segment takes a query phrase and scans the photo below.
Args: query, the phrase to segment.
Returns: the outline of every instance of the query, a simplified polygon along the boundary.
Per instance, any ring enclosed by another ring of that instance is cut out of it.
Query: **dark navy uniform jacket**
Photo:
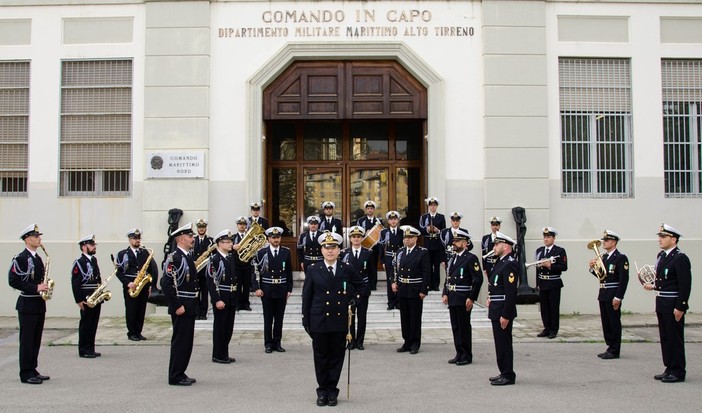
[[[433,219],[430,214],[426,213],[421,216],[419,222],[419,228],[424,238],[424,247],[431,251],[442,250],[443,246],[442,242],[440,238],[440,233],[434,233],[430,235],[428,231],[429,226],[432,225],[441,231],[446,228],[446,222],[443,214],[436,213]]]
[[[654,290],[662,292],[656,297],[656,312],[672,312],[674,308],[685,312],[689,307],[688,302],[691,289],[692,278],[691,271],[691,264],[688,256],[678,248],[676,246],[667,256],[663,256],[665,252],[660,252],[656,267],[656,278]]]
[[[600,282],[600,287],[598,297],[598,301],[610,301],[615,298],[623,299],[626,291],[629,279],[629,267],[628,258],[616,249],[610,254],[608,254],[607,258],[603,260],[606,270],[606,277],[604,282]]]
[[[316,230],[314,239],[311,236],[311,232],[307,231],[301,234],[298,240],[297,246],[298,262],[303,263],[306,257],[322,257],[321,247],[317,238],[323,233],[319,230]]]
[[[141,269],[148,259],[149,253],[145,248],[141,247],[137,250],[137,254],[135,256],[130,246],[129,248],[117,252],[116,264],[118,268],[117,277],[122,283],[124,288],[128,288],[128,284],[134,281],[136,275]],[[158,266],[153,258],[152,259],[146,272],[151,275],[153,280],[158,279]],[[147,283],[144,289],[148,290],[150,283]]]
[[[382,220],[374,216],[374,217],[370,218],[366,215],[364,215],[357,220],[356,225],[357,225],[363,228],[367,232],[373,228],[378,224],[383,225]]]
[[[428,250],[419,246],[415,246],[409,255],[406,246],[400,250],[396,256],[393,265],[395,269],[395,281],[398,286],[398,297],[417,298],[420,293],[427,294],[429,289],[431,272],[430,265],[430,260]]]
[[[564,285],[561,278],[562,272],[567,271],[567,258],[565,249],[554,244],[550,248],[548,255],[544,255],[545,246],[539,247],[536,251],[536,261],[550,257],[556,257],[555,262],[551,264],[551,268],[539,267],[536,268],[536,283],[537,287],[544,291],[562,288]]]
[[[337,260],[335,275],[331,274],[323,261],[311,265],[306,273],[302,295],[302,325],[309,328],[311,332],[346,332],[348,328],[348,303],[358,294],[363,295],[365,288],[359,274],[349,265]]]
[[[260,225],[264,230],[269,228],[269,223],[267,219],[261,216],[259,216],[257,220],[258,225]],[[249,227],[250,227],[254,219],[252,216],[248,216]]]
[[[362,246],[359,252],[359,258],[356,259],[352,246],[341,251],[339,258],[339,260],[353,267],[353,268],[360,276],[364,285],[364,290],[363,294],[357,293],[362,296],[370,296],[371,292],[369,287],[369,273],[375,270],[373,263],[373,258],[372,251]]]
[[[37,254],[32,255],[30,251],[26,248],[13,258],[8,275],[9,285],[20,292],[16,305],[16,310],[25,313],[33,313],[37,314],[46,312],[46,303],[41,297],[36,287],[43,282],[45,268],[42,258]]]
[[[102,282],[100,271],[99,267],[97,263],[97,259],[93,256],[89,258],[84,253],[79,258],[74,261],[71,273],[71,280],[73,293],[75,302],[78,303],[85,301],[87,297],[91,295]]]
[[[450,259],[447,264],[447,274],[442,295],[448,295],[448,306],[465,306],[466,301],[469,297],[473,302],[477,300],[483,281],[483,276],[478,259],[474,254],[465,251],[460,255],[454,255],[454,258]]]
[[[327,231],[336,233],[343,236],[343,228],[341,220],[335,217],[331,217],[331,223],[327,223],[327,217],[323,214],[319,216],[321,222],[319,226],[319,231],[323,232]]]
[[[193,252],[192,256],[194,260],[197,260],[208,248],[214,244],[214,241],[212,237],[205,235],[201,241],[200,236],[196,234],[194,237],[194,241]]]
[[[290,249],[282,246],[278,246],[278,257],[273,257],[270,247],[266,247],[259,250],[253,260],[257,260],[253,263],[254,269],[254,276],[252,282],[252,288],[255,290],[260,289],[264,292],[264,297],[273,298],[283,298],[287,297],[287,293],[292,292],[293,288],[292,265]]]
[[[482,256],[486,255],[492,251],[494,246],[494,242],[492,238],[492,232],[483,236],[481,243],[482,252]],[[484,271],[489,274],[492,267],[497,260],[493,256],[482,260],[483,266]]]
[[[168,255],[164,263],[164,273],[161,279],[162,290],[168,302],[168,310],[169,314],[175,314],[176,310],[181,306],[185,307],[185,315],[194,315],[199,311],[198,294],[199,289],[198,284],[198,274],[195,267],[194,261],[191,256],[178,247],[176,247],[175,251]]]
[[[236,290],[238,281],[237,277],[236,268],[234,261],[233,254],[228,254],[224,256],[216,249],[210,257],[206,272],[207,276],[206,280],[211,299],[212,305],[221,300],[229,307],[236,306],[239,298],[239,291]]]
[[[517,288],[519,273],[519,268],[518,263],[512,252],[497,261],[488,276],[488,289],[489,297],[491,301],[488,310],[488,317],[490,320],[497,321],[502,317],[509,320],[512,320],[517,317],[516,301],[517,295]]]
[[[403,232],[397,227],[393,236],[391,228],[382,229],[380,237],[379,244],[382,250],[384,256],[391,257],[400,250],[404,246],[403,241]]]

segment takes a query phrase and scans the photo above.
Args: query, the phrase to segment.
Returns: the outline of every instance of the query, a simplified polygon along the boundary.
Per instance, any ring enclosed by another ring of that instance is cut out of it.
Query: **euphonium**
[[[636,271],[637,269],[637,275],[639,280],[642,285],[649,284],[655,285],[656,275],[656,270],[653,265],[645,265],[640,269],[635,261]]]
[[[596,239],[591,241],[587,244],[587,248],[593,250],[596,257],[595,264],[592,269],[595,274],[600,281],[600,282],[604,282],[607,275],[607,271],[599,250],[601,244],[600,240]]]
[[[251,226],[239,243],[239,247],[238,251],[239,259],[243,262],[248,262],[253,258],[257,251],[265,245],[267,241],[265,234],[265,230],[260,225],[253,221]]]
[[[199,272],[206,267],[210,260],[210,256],[211,254],[217,246],[217,244],[213,243],[206,251],[201,254],[195,262],[196,270],[198,272]]]
[[[42,243],[40,245],[41,249],[42,249],[46,256],[46,260],[43,281],[42,279],[42,283],[48,285],[48,290],[39,292],[41,296],[46,302],[52,298],[53,291],[55,284],[54,280],[50,278],[49,274],[50,266],[50,257]]]
[[[133,282],[134,282],[135,286],[133,290],[129,290],[130,297],[135,298],[138,296],[146,284],[152,281],[152,276],[147,273],[149,266],[154,254],[153,250],[148,248],[144,248],[150,253],[146,261],[137,274]]]
[[[97,305],[103,302],[109,301],[112,295],[110,291],[105,290],[108,284],[112,277],[116,275],[118,268],[114,260],[114,256],[111,254],[112,261],[115,268],[112,274],[99,286],[98,286],[90,296],[86,297],[86,303],[88,307],[93,308]]]

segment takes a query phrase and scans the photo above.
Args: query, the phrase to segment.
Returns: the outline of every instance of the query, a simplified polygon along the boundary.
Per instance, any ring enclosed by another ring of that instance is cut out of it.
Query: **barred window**
[[[665,197],[699,197],[702,193],[700,182],[702,178],[702,141],[701,137],[702,121],[702,60],[673,60],[663,59],[662,64],[663,136]]]
[[[132,60],[126,60],[62,61],[60,177],[60,196],[125,196],[130,194],[131,172],[132,102]]]
[[[30,72],[30,63],[26,61],[1,61],[0,66],[0,196],[8,197],[27,196],[28,155],[29,92]]]
[[[633,184],[631,111],[630,61],[625,59],[576,58],[559,58],[559,69],[561,141],[562,197],[614,198],[633,197]]]

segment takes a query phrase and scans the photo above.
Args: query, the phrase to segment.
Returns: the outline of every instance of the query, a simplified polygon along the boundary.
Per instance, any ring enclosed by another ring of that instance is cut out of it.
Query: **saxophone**
[[[108,284],[112,277],[116,275],[118,268],[115,262],[113,254],[111,257],[112,261],[115,268],[112,274],[99,286],[98,286],[90,296],[86,297],[86,303],[88,307],[93,308],[97,305],[103,302],[109,301],[112,296],[111,292],[105,290]]]
[[[40,294],[43,300],[47,301],[52,298],[53,291],[55,284],[54,280],[49,277],[50,263],[50,257],[42,243],[40,245],[41,249],[42,249],[46,256],[46,260],[44,273],[44,277],[42,283],[48,285],[48,291],[41,291]]]
[[[129,294],[131,298],[136,298],[140,293],[146,284],[152,281],[152,276],[147,273],[148,268],[151,261],[154,253],[153,249],[145,248],[149,253],[147,260],[139,271],[134,281],[135,286],[133,290],[129,289]]]
[[[210,260],[210,256],[211,254],[217,246],[217,244],[213,243],[206,251],[201,254],[195,262],[196,270],[198,272],[199,272],[207,266]]]

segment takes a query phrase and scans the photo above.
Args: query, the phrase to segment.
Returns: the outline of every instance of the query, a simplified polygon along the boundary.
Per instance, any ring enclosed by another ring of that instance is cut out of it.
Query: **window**
[[[7,197],[27,196],[28,150],[29,96],[30,62],[25,61],[2,61],[0,65],[0,196]]]
[[[94,60],[90,61],[62,61],[60,177],[60,196],[126,196],[130,194],[131,172],[132,100],[132,60]]]
[[[702,148],[701,130],[702,122],[702,60],[667,60],[663,59],[662,64],[663,131],[664,174],[665,190],[665,197],[699,197],[702,193],[700,181],[702,172],[701,152]]]
[[[632,181],[633,177],[632,154],[630,65],[629,59],[565,58],[560,58],[559,63],[560,109],[561,121],[561,145],[562,193],[563,197],[624,198],[633,196]]]

